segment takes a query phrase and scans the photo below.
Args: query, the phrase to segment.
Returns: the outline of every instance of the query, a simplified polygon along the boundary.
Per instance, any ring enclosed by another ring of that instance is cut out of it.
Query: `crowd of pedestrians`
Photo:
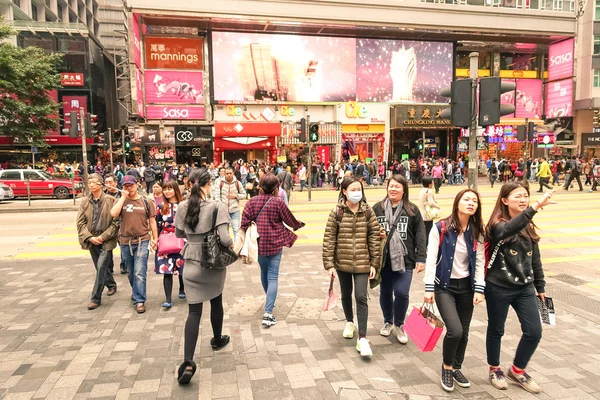
[[[552,201],[553,190],[547,190],[532,204],[527,179],[510,179],[502,186],[489,222],[484,226],[481,199],[476,191],[464,189],[456,195],[450,216],[440,219],[440,208],[434,197],[443,181],[448,181],[448,164],[460,169],[462,164],[436,160],[429,173],[420,174],[409,159],[407,170],[401,162],[383,170],[386,195],[370,207],[363,187],[370,184],[363,174],[344,171],[339,186],[339,199],[327,219],[322,248],[323,266],[332,280],[338,279],[345,320],[341,336],[349,340],[356,337],[356,350],[364,357],[374,356],[367,334],[369,288],[380,286],[381,336],[394,336],[401,345],[409,342],[405,326],[411,285],[416,274],[423,273],[425,286],[424,302],[437,305],[447,329],[443,342],[440,381],[443,390],[452,391],[455,384],[467,389],[471,382],[461,371],[465,359],[473,308],[486,299],[488,318],[486,348],[490,382],[496,389],[507,389],[507,380],[514,381],[530,392],[538,393],[542,390],[525,370],[541,338],[542,331],[535,297],[545,298],[545,283],[536,230],[532,220],[536,214]],[[178,371],[179,383],[189,383],[197,369],[194,358],[203,304],[211,302],[212,348],[218,350],[227,345],[231,339],[222,333],[224,314],[222,297],[227,269],[210,269],[203,266],[203,245],[208,235],[217,234],[223,247],[232,247],[240,234],[256,227],[259,236],[257,252],[265,303],[261,324],[267,328],[278,323],[274,312],[283,247],[292,247],[298,237],[292,232],[303,227],[286,205],[295,179],[285,164],[275,168],[238,164],[233,166],[172,169],[178,173],[149,181],[148,169],[119,177],[111,172],[91,174],[88,181],[89,195],[83,199],[76,219],[81,247],[89,251],[97,273],[88,309],[93,310],[101,306],[104,287],[110,297],[118,291],[113,272],[113,248],[120,245],[122,270],[128,275],[132,303],[138,314],[146,311],[146,276],[150,251],[154,252],[154,272],[163,276],[164,298],[161,308],[171,309],[174,276],[178,277],[179,299],[187,301],[189,310],[184,331],[184,360]],[[523,333],[511,366],[506,374],[500,364],[500,349],[509,306],[514,309],[520,320]],[[540,188],[547,185],[553,169],[542,157],[529,177],[540,181]],[[422,185],[417,204],[409,202],[409,179]],[[578,178],[576,159],[572,159],[565,187]],[[178,238],[184,239],[180,248],[170,251],[160,251],[164,243],[171,243]],[[342,166],[356,171],[366,167],[360,161],[354,166]],[[493,163],[488,167],[500,176],[500,169]],[[249,198],[241,213],[240,201]],[[148,196],[140,193],[143,182]],[[300,164],[300,178],[305,177]]]

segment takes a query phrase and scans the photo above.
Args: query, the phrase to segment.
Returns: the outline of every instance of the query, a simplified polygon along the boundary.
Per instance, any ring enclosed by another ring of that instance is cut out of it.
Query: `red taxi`
[[[27,179],[30,183],[30,192],[32,197],[37,196],[52,196],[61,199],[65,199],[71,197],[74,189],[76,194],[80,193],[83,188],[83,182],[75,180],[75,188],[73,188],[73,182],[69,179],[57,178],[42,170],[22,169],[10,169],[0,171],[0,182],[10,187],[14,193],[14,197],[27,197]]]

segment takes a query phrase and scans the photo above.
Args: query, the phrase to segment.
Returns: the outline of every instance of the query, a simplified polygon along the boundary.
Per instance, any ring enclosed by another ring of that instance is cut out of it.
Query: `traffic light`
[[[124,152],[129,152],[131,148],[131,139],[129,135],[125,135],[124,137],[124,141],[123,146]]]
[[[474,110],[472,102],[472,79],[462,79],[453,81],[450,87],[443,89],[440,93],[441,96],[446,97],[450,97],[450,108],[443,109],[441,115],[442,118],[451,119],[451,124],[454,126],[466,128],[471,126],[472,114]]]
[[[479,125],[483,127],[498,124],[501,116],[511,114],[515,112],[515,106],[512,104],[501,104],[501,95],[506,92],[514,91],[516,88],[516,83],[512,82],[503,82],[500,78],[494,77],[480,79],[479,102]]]
[[[534,122],[529,122],[528,125],[528,140],[529,142],[533,141],[534,137],[535,129],[536,131],[536,126]]]
[[[307,133],[306,120],[305,118],[301,118],[300,123],[300,130],[299,141],[303,143],[306,143],[307,141]]]
[[[312,123],[314,124],[310,124],[309,133],[309,138],[310,142],[314,143],[318,141],[319,139],[319,124],[317,123]]]
[[[97,115],[96,115],[88,113],[86,115],[86,122],[85,120],[86,127],[85,131],[86,133],[86,137],[91,138],[95,136],[98,132],[95,128],[96,128],[98,124],[98,120]]]
[[[600,109],[597,108],[593,110],[593,125],[596,126],[600,125]]]
[[[72,112],[69,112],[69,119],[65,118],[64,125],[65,125],[65,129],[63,129],[63,133],[69,134],[68,135],[72,138],[77,138],[79,135],[78,117],[78,113],[74,111],[70,111]]]
[[[418,139],[417,141],[418,145],[418,150],[423,150],[423,141],[422,139]]]
[[[527,126],[523,125],[519,125],[517,128],[517,140],[520,141],[525,141],[526,135]]]

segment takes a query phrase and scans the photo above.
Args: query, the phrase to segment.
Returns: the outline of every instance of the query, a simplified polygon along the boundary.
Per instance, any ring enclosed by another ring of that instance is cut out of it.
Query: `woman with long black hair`
[[[227,208],[223,203],[208,199],[211,187],[211,176],[205,167],[192,170],[189,177],[191,185],[190,198],[180,204],[175,223],[177,237],[187,238],[188,241],[181,253],[186,262],[184,280],[189,308],[189,313],[185,326],[184,339],[184,361],[178,369],[178,382],[185,385],[190,382],[196,370],[196,365],[193,360],[199,332],[200,321],[203,307],[203,303],[210,300],[211,306],[211,322],[213,333],[210,346],[217,351],[229,343],[230,337],[222,334],[223,312],[222,294],[226,276],[226,269],[218,270],[204,268],[200,265],[202,249],[201,245],[206,234],[211,234],[216,230],[222,244],[227,247],[232,246],[233,242],[229,235],[230,218]]]
[[[468,337],[474,306],[482,302],[485,285],[484,276],[485,262],[484,229],[479,193],[470,189],[464,189],[456,195],[450,216],[438,222],[430,232],[424,281],[425,285],[424,303],[436,303],[447,330],[443,343],[443,364],[441,372],[441,385],[444,390],[453,392],[455,381],[458,386],[465,388],[470,387],[470,381],[462,374],[461,369],[468,341]]]
[[[536,296],[545,301],[545,282],[539,247],[539,238],[532,220],[535,214],[549,204],[556,204],[552,201],[553,191],[547,191],[534,203],[530,205],[529,187],[526,183],[510,182],[502,186],[486,229],[486,236],[489,243],[490,259],[487,272],[485,293],[488,319],[486,342],[487,358],[489,366],[489,378],[492,385],[499,390],[507,389],[507,383],[500,365],[501,340],[504,334],[504,328],[510,305],[514,309],[519,319],[523,333],[511,367],[508,373],[508,379],[518,384],[524,389],[532,393],[540,393],[543,389],[524,371],[541,339],[542,331]]]
[[[168,309],[172,307],[173,275],[178,275],[179,283],[179,298],[182,299],[186,298],[184,286],[183,275],[184,258],[179,252],[171,254],[160,254],[160,247],[155,254],[155,274],[163,274],[163,284],[166,300],[160,307]],[[162,202],[161,206],[157,206],[156,218],[159,237],[162,233],[175,232],[175,219],[179,204],[183,201],[183,198],[176,181],[170,180],[162,185]]]

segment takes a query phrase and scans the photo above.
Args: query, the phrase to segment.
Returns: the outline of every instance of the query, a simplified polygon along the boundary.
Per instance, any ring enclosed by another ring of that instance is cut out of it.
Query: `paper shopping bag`
[[[424,306],[420,308],[414,307],[404,325],[404,329],[407,335],[422,352],[429,352],[434,349],[443,331],[444,323],[429,309]]]
[[[323,307],[323,311],[328,311],[334,308],[337,304],[337,298],[338,298],[334,290],[333,289],[334,276],[332,276],[330,282],[328,293],[325,300]]]
[[[542,323],[548,324],[552,326],[556,326],[556,318],[555,311],[552,298],[548,297],[547,296],[543,302],[539,296],[537,298],[537,303],[539,312]]]

